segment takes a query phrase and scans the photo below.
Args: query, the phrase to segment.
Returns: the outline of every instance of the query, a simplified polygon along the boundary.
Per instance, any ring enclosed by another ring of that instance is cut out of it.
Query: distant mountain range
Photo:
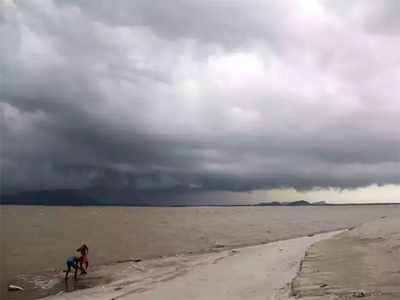
[[[162,206],[163,201],[160,200],[172,197],[167,193],[162,193],[158,191],[149,192],[145,194],[133,191],[120,191],[98,190],[59,189],[55,190],[50,190],[28,191],[16,193],[0,194],[0,204],[15,205],[32,205],[69,206]]]
[[[317,202],[312,203],[304,200],[297,200],[299,201],[287,202],[279,202],[273,201],[275,202],[263,202],[253,205],[256,206],[301,206],[320,205],[318,206],[325,205],[332,205],[323,201]]]
[[[89,194],[80,190],[61,189],[59,190],[31,191],[23,192],[12,194],[5,194],[1,196],[1,203],[4,204],[29,205],[104,205],[101,201],[97,200]]]
[[[316,202],[309,202],[305,200],[301,200],[289,202],[262,202],[255,204],[204,204],[200,205],[190,204],[177,204],[172,201],[166,202],[159,200],[169,197],[157,192],[154,193],[149,196],[144,197],[138,193],[126,192],[113,193],[109,191],[92,191],[68,189],[59,189],[55,190],[29,191],[11,194],[2,194],[0,197],[0,204],[7,205],[38,205],[61,206],[176,206],[265,206],[336,206],[359,205],[375,205],[400,204],[400,203],[375,203],[357,204],[353,203],[341,204],[332,204],[324,201]],[[145,202],[144,198],[151,199]]]
[[[324,201],[314,202],[310,202],[303,200],[298,200],[300,201],[286,202],[263,202],[253,205],[256,206],[347,206],[366,205],[400,205],[400,203],[328,203]]]

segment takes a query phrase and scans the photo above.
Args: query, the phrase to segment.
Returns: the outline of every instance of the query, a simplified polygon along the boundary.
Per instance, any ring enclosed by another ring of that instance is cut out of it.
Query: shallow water
[[[233,246],[255,244],[358,225],[358,224],[384,216],[400,216],[400,206],[314,207],[191,207],[169,208],[115,207],[56,207],[34,206],[0,206],[2,217],[1,247],[2,293],[5,293],[5,287],[8,282],[20,282],[29,277],[31,288],[41,288],[45,294],[47,289],[52,291],[60,281],[66,258],[76,253],[75,249],[83,242],[88,243],[90,250],[89,254],[90,264],[94,266],[134,258],[145,258],[172,255],[179,253],[202,252],[212,250],[216,245]],[[26,293],[8,295],[1,299],[18,298],[28,298]],[[26,276],[32,273],[36,276]]]

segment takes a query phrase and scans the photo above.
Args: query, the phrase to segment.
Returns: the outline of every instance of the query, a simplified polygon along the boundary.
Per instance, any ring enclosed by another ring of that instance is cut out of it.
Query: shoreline
[[[10,283],[22,276],[31,277],[36,274],[40,276],[52,276],[65,265],[64,259],[73,254],[73,247],[84,242],[90,245],[92,251],[90,257],[92,267],[132,258],[146,259],[180,254],[209,252],[215,245],[224,245],[228,248],[258,244],[307,235],[311,233],[326,232],[352,226],[387,215],[398,214],[393,206],[368,208],[312,207],[301,207],[295,208],[283,207],[231,208],[171,208],[167,209],[155,208],[80,208],[21,206],[5,206],[4,211],[5,220],[4,255],[10,259],[3,260],[4,282]],[[112,227],[101,221],[113,219]],[[11,300],[26,300],[27,298],[13,296]],[[32,259],[32,257],[46,257],[46,259]]]
[[[343,230],[325,233],[314,234],[292,239],[281,240],[263,244],[225,249],[207,253],[184,255],[146,260],[137,263],[131,262],[118,263],[101,267],[96,272],[83,279],[81,283],[92,278],[103,278],[109,276],[107,281],[102,284],[91,287],[57,295],[50,296],[44,299],[121,299],[239,299],[265,299],[265,295],[273,295],[271,299],[289,299],[290,285],[298,272],[300,263],[307,249],[315,242],[329,238],[343,231]]]
[[[397,287],[400,280],[400,265],[397,261],[400,250],[400,218],[383,216],[377,219],[344,229],[315,234],[311,233],[301,237],[241,246],[228,246],[218,245],[206,252],[177,254],[173,256],[156,257],[135,261],[134,258],[97,266],[87,276],[82,276],[75,282],[72,278],[65,284],[59,273],[55,273],[53,279],[47,281],[43,279],[40,283],[46,287],[46,294],[38,295],[27,290],[21,294],[17,292],[7,295],[20,295],[21,297],[5,297],[9,299],[37,299],[46,296],[51,300],[72,299],[136,299],[140,300],[159,299],[228,299],[232,300],[251,299],[302,299],[306,300],[331,299],[348,299],[356,296],[351,295],[373,296],[377,299],[399,299],[400,291]],[[396,295],[390,298],[391,293]]]
[[[104,270],[118,266],[122,266],[127,263],[131,263],[138,259],[143,262],[155,261],[165,259],[177,257],[187,257],[204,255],[237,249],[265,245],[305,237],[309,237],[322,234],[345,230],[350,227],[338,227],[333,230],[320,230],[310,231],[310,233],[292,237],[274,239],[258,242],[244,243],[232,245],[228,245],[216,244],[212,247],[196,251],[183,252],[172,254],[148,256],[146,257],[129,257],[124,259],[107,262],[92,267],[87,280],[82,284],[72,284],[65,286],[62,273],[62,269],[46,269],[39,272],[24,273],[11,278],[9,283],[25,287],[23,293],[15,292],[7,292],[7,290],[3,290],[4,294],[11,300],[40,299],[55,295],[65,290],[69,292],[83,289],[92,288],[110,280],[107,275],[93,280],[91,276],[99,277],[95,274],[101,273],[105,273]],[[5,283],[1,286],[6,289]]]
[[[118,273],[113,269],[124,268],[127,264],[131,264],[139,258],[127,258],[120,260],[109,262],[93,267],[87,276],[83,277],[79,277],[76,283],[70,280],[68,285],[65,284],[61,274],[61,269],[49,269],[39,273],[38,272],[22,274],[10,281],[11,284],[23,286],[25,290],[22,293],[18,292],[9,292],[5,291],[5,295],[11,300],[40,299],[57,295],[64,292],[69,293],[77,291],[81,291],[94,288],[105,283],[110,283],[115,276],[109,276],[107,270],[111,269],[113,274]],[[303,238],[308,238],[320,235],[327,234],[334,232],[339,232],[348,229],[348,227],[340,227],[333,230],[327,230],[313,231],[307,234],[296,237],[292,237],[253,243],[248,243],[233,245],[225,245],[217,244],[213,247],[197,251],[192,251],[160,256],[158,255],[141,258],[138,260],[143,264],[151,264],[155,262],[166,260],[173,260],[176,258],[184,258],[188,260],[199,257],[245,248],[261,246]]]
[[[380,300],[391,300],[400,299],[400,263],[399,259],[400,251],[400,218],[388,218],[384,217],[377,220],[365,223],[350,230],[344,232],[332,238],[313,244],[307,251],[298,274],[292,283],[292,293],[297,299],[308,300],[317,300],[330,299],[335,300],[361,298]]]

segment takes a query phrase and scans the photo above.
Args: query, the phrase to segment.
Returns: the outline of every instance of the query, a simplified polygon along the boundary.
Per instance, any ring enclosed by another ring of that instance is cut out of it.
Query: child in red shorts
[[[80,267],[81,271],[81,274],[87,274],[87,269],[89,264],[88,257],[88,253],[89,249],[87,245],[85,244],[84,244],[75,251],[77,251],[81,253],[81,255],[79,258]],[[84,266],[86,267],[83,267]]]

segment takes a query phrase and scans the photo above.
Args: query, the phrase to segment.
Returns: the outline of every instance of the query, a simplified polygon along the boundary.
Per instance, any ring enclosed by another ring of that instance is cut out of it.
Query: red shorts
[[[85,254],[83,257],[82,255],[79,259],[81,264],[86,264],[87,267],[88,263],[88,258]]]

